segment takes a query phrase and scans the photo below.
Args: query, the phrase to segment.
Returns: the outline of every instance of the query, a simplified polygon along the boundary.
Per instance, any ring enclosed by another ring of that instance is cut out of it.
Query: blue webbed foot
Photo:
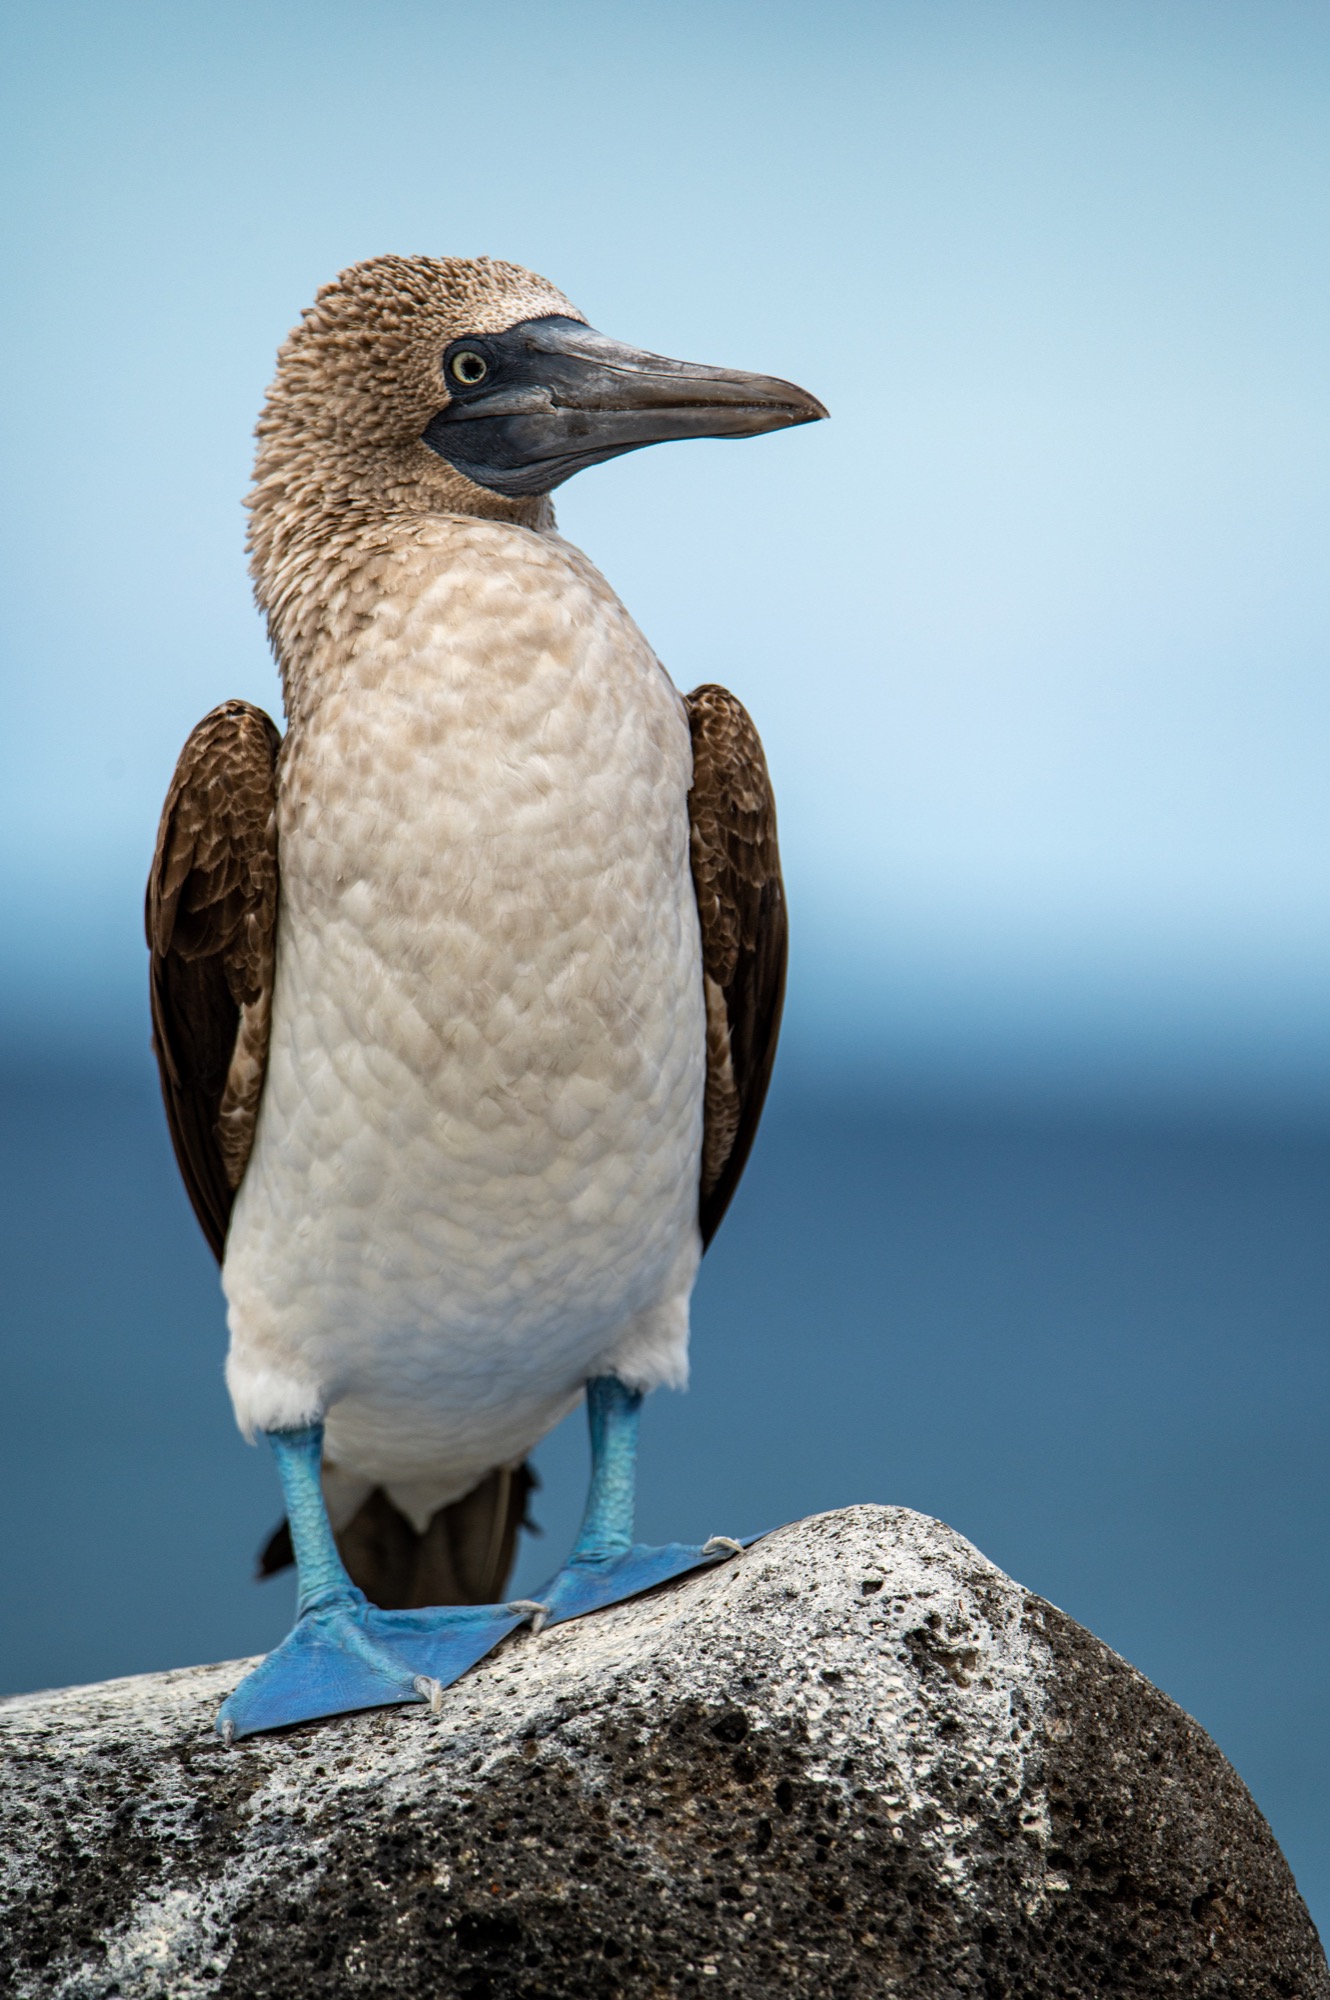
[[[701,1545],[677,1543],[655,1546],[634,1543],[632,1536],[638,1427],[642,1395],[614,1376],[598,1376],[588,1382],[586,1394],[592,1457],[592,1475],[585,1514],[575,1548],[568,1562],[532,1600],[515,1607],[530,1617],[534,1631],[631,1598],[665,1582],[739,1553],[746,1544],[720,1535]]]
[[[362,1592],[347,1584],[330,1601],[309,1605],[285,1640],[244,1679],[220,1709],[216,1725],[226,1741],[317,1718],[408,1702],[431,1701],[523,1622],[523,1613],[499,1605],[385,1612],[369,1604]]]
[[[222,1706],[216,1724],[225,1741],[313,1719],[426,1699],[436,1706],[441,1692],[524,1621],[523,1613],[503,1606],[468,1606],[386,1611],[375,1608],[349,1578],[338,1553],[321,1491],[322,1425],[269,1433],[285,1495],[300,1585],[297,1621],[289,1636],[251,1672]]]
[[[301,1586],[297,1623],[286,1639],[243,1681],[222,1707],[216,1724],[225,1741],[342,1713],[425,1700],[436,1706],[441,1693],[520,1625],[530,1621],[536,1631],[627,1599],[740,1552],[748,1544],[718,1536],[703,1544],[642,1545],[631,1539],[640,1394],[615,1377],[599,1376],[586,1386],[593,1466],[586,1512],[572,1557],[534,1601],[402,1611],[379,1611],[351,1582],[337,1552],[320,1487],[322,1425],[269,1433],[281,1475]]]
[[[748,1542],[718,1536],[701,1545],[674,1543],[657,1546],[634,1544],[622,1549],[600,1551],[578,1549],[563,1569],[531,1600],[512,1607],[530,1617],[533,1631],[624,1601],[694,1570],[712,1566],[741,1552]]]

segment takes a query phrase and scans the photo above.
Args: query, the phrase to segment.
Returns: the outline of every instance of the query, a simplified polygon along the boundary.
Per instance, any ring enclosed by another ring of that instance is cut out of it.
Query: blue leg
[[[581,1529],[568,1563],[528,1607],[536,1630],[634,1596],[661,1583],[739,1552],[743,1544],[720,1536],[700,1546],[671,1544],[655,1547],[633,1543],[638,1429],[642,1396],[611,1376],[591,1379],[586,1392],[592,1454],[591,1484]]]
[[[522,1622],[523,1613],[502,1607],[452,1607],[387,1613],[372,1606],[350,1579],[340,1559],[324,1503],[321,1484],[323,1426],[316,1424],[297,1430],[268,1433],[283,1487],[298,1573],[299,1591],[296,1623],[291,1633],[237,1688],[220,1710],[217,1726],[225,1741],[319,1717],[412,1701],[437,1701],[438,1694]]]

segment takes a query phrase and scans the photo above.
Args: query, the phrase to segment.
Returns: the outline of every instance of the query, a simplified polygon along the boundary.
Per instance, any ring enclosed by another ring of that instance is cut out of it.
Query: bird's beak
[[[563,316],[524,321],[502,334],[452,342],[443,359],[443,380],[449,399],[425,430],[422,441],[477,484],[511,496],[547,493],[584,467],[652,443],[694,437],[747,437],[824,418],[829,413],[815,397],[784,380],[671,360],[619,343],[575,320]]]

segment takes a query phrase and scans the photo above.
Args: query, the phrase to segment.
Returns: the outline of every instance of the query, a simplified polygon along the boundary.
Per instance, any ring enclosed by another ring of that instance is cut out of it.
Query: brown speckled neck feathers
[[[553,526],[553,511],[545,498],[508,499],[473,484],[420,441],[427,423],[448,401],[440,364],[444,347],[463,334],[499,333],[527,318],[555,314],[583,318],[554,286],[518,266],[490,259],[440,259],[385,256],[352,267],[322,289],[280,350],[276,374],[257,427],[256,477],[249,497],[251,574],[284,675],[346,582],[415,517],[461,513],[539,529]]]

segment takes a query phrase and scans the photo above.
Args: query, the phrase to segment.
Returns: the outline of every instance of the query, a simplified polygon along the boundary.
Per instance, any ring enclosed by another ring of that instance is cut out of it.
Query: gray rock
[[[788,1527],[722,1568],[541,1637],[520,1636],[449,1692],[438,1719],[417,1708],[346,1719],[222,1749],[210,1722],[239,1665],[181,1671],[0,1703],[6,1759],[0,1799],[0,1991],[83,2000],[233,1996],[598,2000],[603,1996],[997,1996],[1214,1995],[1326,2000],[1330,1975],[1313,1927],[1270,1832],[1231,1767],[1192,1720],[1087,1632],[1014,1584],[947,1527],[899,1508],[860,1507]]]

